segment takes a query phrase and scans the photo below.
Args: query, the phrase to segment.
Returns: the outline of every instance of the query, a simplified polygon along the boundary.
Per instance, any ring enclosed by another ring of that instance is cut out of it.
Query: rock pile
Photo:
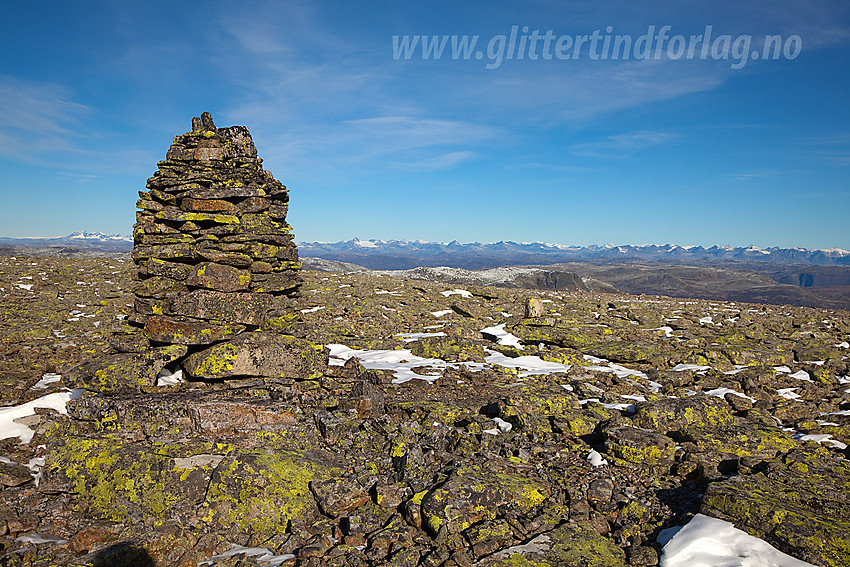
[[[286,222],[289,195],[285,186],[264,169],[247,127],[216,128],[209,112],[193,119],[191,132],[176,136],[164,160],[139,196],[132,257],[136,265],[135,310],[131,322],[143,327],[145,337],[156,345],[183,345],[187,352],[201,345],[215,345],[245,332],[259,329],[284,312],[284,300],[298,291],[300,265],[290,226]],[[220,346],[213,352],[198,351],[184,362],[184,369],[196,378],[220,378],[222,363],[210,364],[210,355],[222,355]],[[172,354],[180,354],[184,349],[171,349]]]

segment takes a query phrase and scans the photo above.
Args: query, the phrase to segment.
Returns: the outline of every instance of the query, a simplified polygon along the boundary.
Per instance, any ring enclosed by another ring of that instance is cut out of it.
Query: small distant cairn
[[[175,136],[173,143],[139,197],[132,256],[136,269],[135,306],[129,322],[143,329],[144,337],[155,347],[178,345],[185,348],[170,349],[167,359],[175,358],[191,378],[216,379],[240,372],[233,368],[238,353],[249,345],[244,341],[221,348],[221,344],[243,334],[253,335],[249,342],[259,341],[255,331],[286,315],[286,300],[297,293],[300,283],[298,254],[290,226],[286,223],[289,195],[285,186],[264,169],[248,129],[243,126],[216,128],[209,112],[193,119],[191,132]],[[219,345],[212,351],[209,345]]]

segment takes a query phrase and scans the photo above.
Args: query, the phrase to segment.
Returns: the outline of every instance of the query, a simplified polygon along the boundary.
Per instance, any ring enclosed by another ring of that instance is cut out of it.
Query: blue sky
[[[398,239],[441,241],[540,241],[567,244],[717,244],[850,249],[850,5],[844,0],[713,2],[686,0],[647,2],[255,2],[5,2],[0,34],[0,236],[59,236],[78,230],[130,234],[136,197],[175,135],[189,130],[191,118],[208,109],[219,126],[248,125],[264,163],[291,191],[290,221],[299,240]],[[660,43],[659,58],[591,59],[588,45],[571,59],[524,55],[494,65],[487,48],[514,27],[528,39],[533,30],[556,37],[601,34],[638,37],[670,25],[667,35],[698,36],[710,25],[714,36],[751,37],[751,47],[759,52],[765,35],[780,35],[788,57],[742,61],[717,43],[717,57],[676,57],[676,44]],[[423,59],[421,50],[394,59],[393,36],[477,35],[482,58],[452,59],[449,46],[440,58]]]

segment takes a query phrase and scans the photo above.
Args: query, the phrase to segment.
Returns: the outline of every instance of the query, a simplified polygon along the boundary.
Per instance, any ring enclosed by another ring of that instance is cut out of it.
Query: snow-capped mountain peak
[[[133,238],[129,236],[125,236],[117,234],[107,234],[100,232],[94,232],[78,231],[67,236],[68,239],[92,241],[125,241],[132,242]]]

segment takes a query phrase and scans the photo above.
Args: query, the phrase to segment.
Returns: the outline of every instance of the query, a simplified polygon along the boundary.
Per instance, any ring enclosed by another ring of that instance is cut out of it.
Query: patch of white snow
[[[53,373],[45,373],[39,381],[30,388],[34,390],[40,389],[44,389],[48,388],[50,384],[60,381],[63,377],[59,374]]]
[[[592,448],[587,458],[588,462],[594,467],[604,466],[609,464],[608,463],[601,455],[601,454]]]
[[[472,293],[466,290],[460,289],[455,289],[453,290],[440,292],[443,296],[448,297],[451,295],[460,295],[465,298],[472,297]]]
[[[503,323],[498,325],[492,326],[481,330],[481,334],[489,335],[495,338],[499,345],[512,346],[522,351],[523,347],[520,343],[520,339],[504,329],[505,324]]]
[[[19,437],[22,444],[29,443],[34,435],[34,431],[27,426],[16,422],[20,418],[35,415],[35,408],[52,409],[63,415],[67,413],[66,405],[69,400],[80,398],[84,390],[77,389],[53,393],[20,405],[0,408],[0,439]]]
[[[767,543],[736,528],[731,523],[697,513],[687,525],[682,528],[664,545],[660,565],[664,567],[813,567],[815,566],[782,553]]]

